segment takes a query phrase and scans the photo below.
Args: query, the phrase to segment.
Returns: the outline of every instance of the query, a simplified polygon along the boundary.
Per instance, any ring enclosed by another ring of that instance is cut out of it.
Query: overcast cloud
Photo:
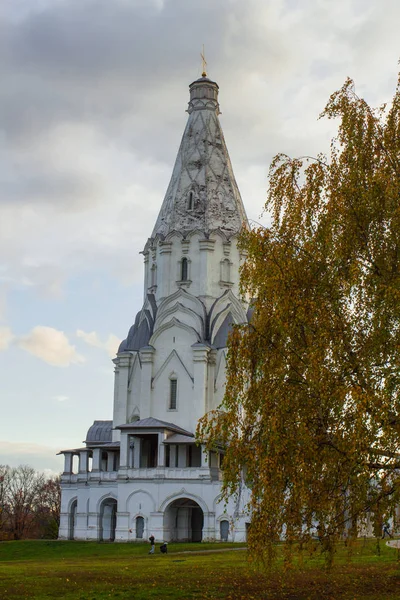
[[[205,44],[209,75],[220,85],[221,121],[241,193],[250,218],[259,221],[266,195],[268,166],[274,153],[313,154],[328,150],[335,123],[317,120],[330,94],[341,86],[348,75],[355,79],[358,93],[375,105],[391,98],[396,82],[400,47],[398,31],[400,4],[393,0],[139,0],[2,0],[0,7],[0,359],[4,419],[0,424],[0,463],[25,454],[29,463],[37,455],[21,445],[21,453],[4,451],[8,442],[39,445],[37,464],[42,466],[46,448],[78,446],[94,418],[111,418],[113,378],[110,356],[127,332],[142,301],[142,261],[139,255],[152,229],[166,189],[187,117],[188,84],[201,75],[200,49]],[[20,414],[32,424],[21,428]]]

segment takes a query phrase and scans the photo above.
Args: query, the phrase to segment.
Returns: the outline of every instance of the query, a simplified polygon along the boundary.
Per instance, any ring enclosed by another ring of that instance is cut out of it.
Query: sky
[[[125,337],[143,300],[143,262],[140,253],[151,233],[169,181],[187,116],[188,85],[202,75],[200,52],[204,43],[209,77],[219,83],[220,118],[239,188],[250,220],[268,224],[268,217],[263,211],[268,185],[268,167],[274,155],[280,152],[296,156],[327,152],[338,123],[317,119],[332,92],[340,88],[348,75],[355,80],[357,93],[374,106],[390,100],[396,87],[400,46],[398,31],[400,6],[397,0],[74,0],[0,0],[0,464],[29,464],[39,470],[57,474],[64,466],[58,450],[80,447],[94,419],[111,419],[113,403],[113,359],[119,342]]]

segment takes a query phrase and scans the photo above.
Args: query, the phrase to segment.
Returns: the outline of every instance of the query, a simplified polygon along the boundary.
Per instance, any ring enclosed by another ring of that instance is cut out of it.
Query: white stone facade
[[[59,538],[64,539],[134,541],[146,539],[153,534],[157,540],[243,540],[246,536],[246,490],[226,506],[220,502],[222,453],[207,453],[195,443],[194,434],[199,418],[219,405],[224,394],[227,334],[232,324],[247,322],[247,304],[239,296],[239,269],[242,258],[237,246],[238,233],[248,224],[219,122],[218,85],[203,77],[190,85],[189,117],[168,189],[152,234],[144,248],[144,304],[116,356],[113,421],[96,421],[88,430],[85,448],[65,450],[65,468],[62,477],[62,511]],[[77,469],[73,468],[74,456],[78,456]]]

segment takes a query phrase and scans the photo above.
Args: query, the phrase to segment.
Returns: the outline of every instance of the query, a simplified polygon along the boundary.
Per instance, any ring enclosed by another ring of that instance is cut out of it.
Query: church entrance
[[[76,521],[77,513],[77,500],[74,500],[70,508],[68,522],[68,539],[70,540],[74,540],[75,538]]]
[[[165,541],[170,541],[201,542],[204,518],[202,508],[194,501],[187,498],[182,498],[172,502],[166,509],[164,513],[164,537]]]
[[[114,541],[115,539],[116,520],[117,506],[117,500],[110,498],[105,499],[101,505],[100,512],[100,520],[99,541]]]

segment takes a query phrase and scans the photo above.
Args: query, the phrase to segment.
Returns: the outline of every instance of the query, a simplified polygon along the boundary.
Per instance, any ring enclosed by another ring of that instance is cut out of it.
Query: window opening
[[[193,210],[193,194],[192,190],[189,194],[188,203],[188,210]]]
[[[183,258],[181,264],[181,281],[187,281],[188,279],[188,262],[187,258]]]
[[[170,382],[170,401],[169,406],[170,410],[176,410],[177,406],[177,379],[171,379]]]

